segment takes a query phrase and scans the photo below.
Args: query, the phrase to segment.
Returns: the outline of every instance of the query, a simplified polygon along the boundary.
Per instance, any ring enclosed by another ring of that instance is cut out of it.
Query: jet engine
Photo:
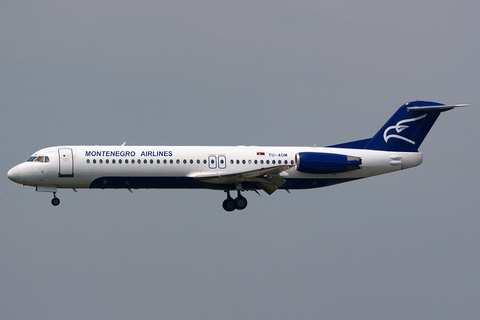
[[[358,157],[339,154],[312,152],[300,152],[295,155],[296,169],[301,172],[315,174],[327,174],[345,172],[357,169],[360,169],[360,165],[362,164],[362,159]]]

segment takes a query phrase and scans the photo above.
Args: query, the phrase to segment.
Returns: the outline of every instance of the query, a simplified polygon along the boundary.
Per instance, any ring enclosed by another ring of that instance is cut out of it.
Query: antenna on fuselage
[[[125,142],[121,144],[121,146],[125,146],[126,142],[125,140]]]

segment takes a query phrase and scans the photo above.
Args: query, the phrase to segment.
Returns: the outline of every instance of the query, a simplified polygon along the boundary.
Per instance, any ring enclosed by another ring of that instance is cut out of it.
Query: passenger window
[[[109,160],[107,159],[105,161],[107,165],[109,162]]]
[[[86,162],[88,165],[90,163],[90,159],[87,159]]]
[[[116,160],[114,159],[112,159],[112,164],[115,164],[116,162]]]
[[[193,164],[194,160],[193,162],[193,159],[190,159],[190,164]]]
[[[101,160],[100,158],[99,163],[102,164],[103,162],[102,158]]]
[[[171,159],[170,162],[170,164],[173,164],[173,159]]]
[[[203,161],[204,164],[207,164],[207,160],[205,158]]]
[[[265,162],[262,160],[260,160],[260,164],[263,164]]]
[[[122,162],[122,159],[119,159],[119,164],[123,163]]]
[[[180,164],[180,160],[178,158],[176,161],[177,164]]]
[[[238,164],[241,162],[237,159],[236,162]]]
[[[160,160],[158,158],[157,160],[157,164],[160,164]]]
[[[200,160],[198,158],[197,160],[197,164],[200,164]]]
[[[234,162],[233,158],[232,160],[231,158],[230,163],[233,164]]]
[[[138,158],[137,163],[140,164],[141,162],[140,158],[139,160]]]
[[[125,164],[128,164],[129,163],[128,159],[125,159]]]
[[[275,164],[277,162],[274,160],[272,160],[272,164]]]
[[[186,164],[187,162],[186,158],[185,160],[184,158],[183,163]]]
[[[93,164],[96,164],[96,159],[93,159]]]
[[[266,164],[269,164],[269,160],[266,160]]]

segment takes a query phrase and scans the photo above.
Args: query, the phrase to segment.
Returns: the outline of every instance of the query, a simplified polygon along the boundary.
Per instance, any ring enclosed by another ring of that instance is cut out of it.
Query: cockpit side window
[[[25,161],[27,162],[39,162],[46,163],[50,162],[50,160],[48,156],[32,156]]]

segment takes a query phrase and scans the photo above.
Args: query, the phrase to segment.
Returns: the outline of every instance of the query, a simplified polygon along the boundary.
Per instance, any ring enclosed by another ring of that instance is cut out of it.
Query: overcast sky
[[[479,195],[480,43],[480,1],[302,1],[190,1],[5,1],[0,2],[0,129],[2,162],[0,232],[0,319],[444,319],[478,319],[480,315],[480,199]],[[443,113],[420,148],[425,160],[418,168],[321,189],[264,194],[247,193],[248,209],[227,214],[221,207],[225,192],[205,190],[87,190],[60,190],[57,194],[62,202],[57,208],[50,205],[51,195],[12,183],[6,176],[7,171],[36,151],[47,146],[84,144],[135,145],[327,145],[371,137],[401,104],[415,99],[451,103],[470,103],[474,106]]]

